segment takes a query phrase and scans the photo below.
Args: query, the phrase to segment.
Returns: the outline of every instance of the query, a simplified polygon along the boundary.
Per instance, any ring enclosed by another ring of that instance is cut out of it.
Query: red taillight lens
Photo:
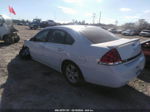
[[[117,49],[113,48],[115,49],[112,49],[109,51],[103,56],[102,57],[100,60],[100,63],[105,64],[110,64],[110,65],[114,64],[118,64],[122,62],[119,52],[118,53]]]

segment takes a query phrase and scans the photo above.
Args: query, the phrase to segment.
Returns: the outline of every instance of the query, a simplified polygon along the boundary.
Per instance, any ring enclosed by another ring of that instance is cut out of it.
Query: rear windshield
[[[79,31],[81,35],[85,37],[93,43],[96,44],[97,43],[101,43],[105,42],[112,41],[119,39],[119,37],[117,37],[111,33],[99,27],[87,27]]]

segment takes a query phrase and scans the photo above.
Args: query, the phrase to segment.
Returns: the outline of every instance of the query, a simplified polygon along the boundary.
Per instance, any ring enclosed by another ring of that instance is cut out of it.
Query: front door
[[[28,45],[29,47],[30,53],[33,59],[34,58],[36,60],[42,62],[40,63],[45,63],[45,60],[43,56],[45,43],[47,42],[47,37],[49,30],[44,30],[40,32],[35,36],[33,41],[30,41],[30,44]]]

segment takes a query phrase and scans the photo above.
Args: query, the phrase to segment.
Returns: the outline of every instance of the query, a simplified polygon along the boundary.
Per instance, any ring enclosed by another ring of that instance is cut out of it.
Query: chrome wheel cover
[[[72,83],[77,83],[79,80],[79,72],[77,67],[72,64],[68,64],[66,67],[65,72],[67,79]]]

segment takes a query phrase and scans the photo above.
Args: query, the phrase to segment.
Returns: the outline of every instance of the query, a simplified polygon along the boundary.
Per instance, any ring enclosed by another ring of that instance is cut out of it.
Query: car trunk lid
[[[122,60],[127,60],[132,58],[136,56],[141,53],[141,47],[139,39],[119,39],[117,40],[108,42],[96,44],[93,46],[106,47],[107,47],[111,49],[115,49],[114,48],[118,50],[116,51],[118,51],[120,55]]]

